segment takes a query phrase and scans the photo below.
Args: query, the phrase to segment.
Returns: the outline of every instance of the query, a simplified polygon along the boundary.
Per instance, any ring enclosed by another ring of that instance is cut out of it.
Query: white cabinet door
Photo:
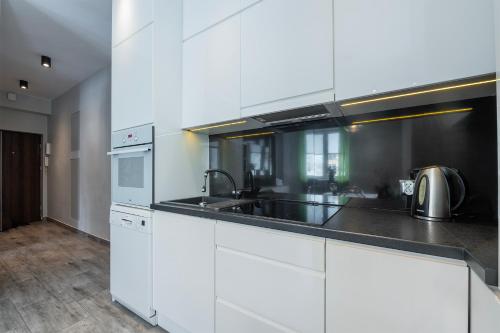
[[[215,221],[182,215],[156,211],[154,219],[153,240],[154,256],[153,279],[153,304],[159,315],[159,324],[165,329],[172,333],[184,332],[195,333],[201,332],[206,333],[214,332],[214,310],[215,306],[214,285]]]
[[[470,333],[496,333],[500,332],[500,291],[497,290],[498,296],[473,272],[471,272],[470,297],[470,314],[471,321],[470,326]]]
[[[153,28],[149,26],[116,47],[112,48],[112,130],[114,131],[150,123],[153,122],[153,105],[152,83],[153,79],[152,60],[153,47],[152,42]]]
[[[246,6],[258,0],[183,0],[183,28],[184,40],[214,25],[239,11],[244,6]]]
[[[115,46],[129,37],[153,21],[153,0],[113,0],[112,9],[112,45]]]
[[[417,1],[411,0],[334,0],[335,81],[336,99],[341,100],[451,80],[494,72],[494,20],[491,0],[421,0]]]
[[[346,332],[355,333],[371,332],[376,333],[398,332],[413,333],[468,333],[468,267],[462,262],[392,250],[327,240],[326,257],[326,333]]]
[[[184,128],[232,120],[240,118],[240,16],[235,16],[209,30],[190,39],[184,43],[183,50],[183,124]]]
[[[332,101],[333,95],[333,0],[274,0],[263,1],[242,12],[241,35],[241,65],[242,115],[247,116]]]
[[[217,299],[216,328],[217,333],[242,332],[311,332],[324,333],[324,314],[325,276],[323,263],[318,263],[316,258],[321,258],[324,253],[324,239],[312,237],[299,237],[290,233],[256,227],[240,226],[222,222],[217,222],[216,232],[217,236],[216,263],[216,295]],[[299,254],[302,249],[307,255]],[[305,260],[309,254],[309,261]],[[295,250],[293,243],[297,245]],[[274,246],[272,240],[276,241]],[[230,240],[234,237],[235,241]]]

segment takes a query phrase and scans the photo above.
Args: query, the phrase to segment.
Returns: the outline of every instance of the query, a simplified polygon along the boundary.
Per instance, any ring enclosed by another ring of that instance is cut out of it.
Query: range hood
[[[321,119],[339,116],[341,116],[340,112],[336,111],[334,104],[321,104],[319,105],[277,112],[263,115],[259,115],[251,118],[267,126],[281,125]]]

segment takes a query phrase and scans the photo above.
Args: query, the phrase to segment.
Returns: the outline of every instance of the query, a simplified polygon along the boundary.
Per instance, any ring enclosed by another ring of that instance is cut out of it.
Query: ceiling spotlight
[[[24,80],[20,80],[19,83],[20,88],[24,90],[27,90],[28,88],[28,81]]]
[[[42,55],[41,58],[41,65],[46,68],[51,68],[51,58],[47,56]]]

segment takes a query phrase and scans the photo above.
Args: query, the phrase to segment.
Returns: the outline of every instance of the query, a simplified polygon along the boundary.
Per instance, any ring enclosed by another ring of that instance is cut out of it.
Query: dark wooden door
[[[2,196],[2,231],[15,227],[27,224],[41,219],[41,135],[35,134],[3,131],[1,132],[2,138]]]

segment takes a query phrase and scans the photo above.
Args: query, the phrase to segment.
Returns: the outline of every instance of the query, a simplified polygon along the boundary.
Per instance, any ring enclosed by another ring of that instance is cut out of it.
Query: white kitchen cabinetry
[[[152,63],[153,53],[153,29],[151,25],[112,49],[112,131],[133,127],[153,122],[153,95],[152,91],[153,73]]]
[[[183,51],[183,127],[185,128],[236,119],[240,118],[240,16],[236,15],[212,28],[184,42]]]
[[[471,320],[470,327],[470,333],[496,333],[500,332],[500,290],[497,290],[498,295],[491,289],[473,272],[471,272],[470,295],[470,316]]]
[[[216,227],[216,333],[291,332],[324,332],[324,306],[325,284],[324,261],[324,239],[262,228],[239,225],[218,221]]]
[[[232,15],[260,0],[183,0],[183,33],[184,39],[187,39],[195,34],[200,32],[222,21]]]
[[[336,100],[343,100],[378,93],[386,92],[490,73],[495,71],[494,34],[493,1],[489,0],[421,0],[417,1],[411,0],[334,0],[335,82]]]
[[[214,285],[215,221],[194,217],[157,211],[154,218],[153,239],[154,254],[153,263],[153,286],[154,290],[153,303],[158,315],[159,325],[171,333],[209,333],[214,332],[214,306],[215,302]]]
[[[333,101],[334,97],[333,88],[333,0],[265,0],[242,12],[241,17],[241,95],[242,116],[249,116]]]
[[[434,257],[331,240],[327,240],[326,253],[326,333],[344,332],[357,333],[371,332],[376,333],[398,332],[413,333],[468,333],[468,268],[463,262]]]
[[[112,45],[115,46],[129,37],[153,21],[153,0],[113,0],[112,9],[112,15],[113,19],[112,28]]]

